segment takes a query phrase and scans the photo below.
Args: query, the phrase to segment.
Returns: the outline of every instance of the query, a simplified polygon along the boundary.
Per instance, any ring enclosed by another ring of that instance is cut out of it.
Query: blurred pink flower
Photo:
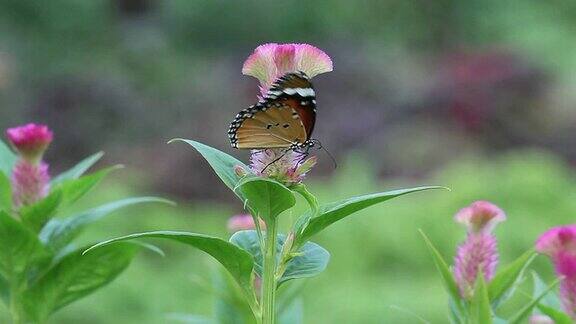
[[[296,152],[291,150],[287,151],[274,149],[267,149],[263,150],[253,150],[250,159],[250,168],[253,173],[259,176],[271,178],[276,180],[288,186],[302,182],[307,174],[317,162],[317,158],[314,156],[308,158],[305,154]]]
[[[48,195],[50,187],[50,178],[47,163],[41,162],[38,164],[34,164],[27,160],[22,159],[17,162],[13,169],[11,180],[14,206],[16,209],[26,205],[30,205],[40,200]]]
[[[8,129],[6,133],[9,140],[12,145],[23,158],[35,163],[40,162],[41,159],[44,152],[53,139],[53,133],[47,126],[33,123],[30,123],[25,125]]]
[[[534,314],[536,315],[532,315],[529,320],[529,324],[554,324],[555,322],[549,317],[545,315],[539,314]]]
[[[487,201],[477,201],[460,210],[455,216],[456,221],[465,225],[469,232],[477,233],[482,232],[490,233],[498,223],[504,221],[506,218],[505,213],[497,206]]]
[[[260,80],[261,86],[259,87],[263,96],[276,79],[287,73],[292,72],[301,71],[311,78],[319,74],[332,71],[334,67],[329,56],[321,50],[311,45],[305,44],[283,44],[269,43],[258,46],[245,62],[241,73],[255,77]]]
[[[466,299],[470,299],[473,295],[475,285],[479,271],[483,273],[485,280],[488,282],[493,278],[498,261],[497,241],[492,231],[497,223],[504,221],[506,217],[503,211],[495,205],[489,202],[483,201],[477,201],[459,211],[455,217],[456,221],[463,224],[467,227],[468,231],[466,241],[459,246],[455,257],[454,272],[455,279],[460,291],[461,296]]]
[[[560,287],[560,295],[564,309],[572,318],[576,319],[576,225],[568,225],[550,229],[541,235],[536,242],[536,250],[540,253],[548,255],[554,263],[557,275],[563,277]]]
[[[251,214],[239,214],[231,217],[228,221],[227,227],[230,233],[233,233],[244,230],[252,230],[256,228],[255,226],[254,219]],[[259,219],[260,227],[262,230],[266,230],[266,225],[262,219]]]

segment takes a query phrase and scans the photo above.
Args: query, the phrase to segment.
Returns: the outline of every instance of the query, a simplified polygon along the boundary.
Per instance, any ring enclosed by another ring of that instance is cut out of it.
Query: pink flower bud
[[[252,230],[256,228],[255,226],[254,219],[251,214],[239,214],[231,217],[228,221],[227,227],[230,233],[233,233],[244,230]],[[266,230],[266,225],[262,219],[259,219],[260,227],[262,230]]]
[[[466,225],[468,229],[466,241],[459,246],[455,257],[454,270],[454,276],[462,297],[469,300],[473,295],[475,285],[479,272],[481,270],[487,283],[493,278],[498,261],[497,242],[495,237],[491,232],[494,228],[496,224],[506,219],[504,212],[499,208],[491,203],[483,201],[478,201],[459,211],[455,216],[455,220]]]
[[[38,124],[31,123],[26,125],[13,128],[9,128],[6,132],[8,138],[13,147],[14,147],[23,158],[35,163],[41,162],[40,161],[44,152],[53,139],[53,133],[47,126]]]
[[[305,154],[292,151],[287,151],[280,149],[268,149],[264,150],[253,150],[250,159],[250,167],[252,172],[259,176],[271,178],[289,186],[302,182],[307,174],[317,162],[316,157],[306,158]]]
[[[555,266],[557,275],[563,278],[560,284],[560,297],[565,311],[574,319],[576,319],[576,225],[568,225],[550,229],[541,235],[536,242],[536,249],[539,253],[543,253],[550,257]]]
[[[333,67],[330,57],[323,51],[311,45],[305,44],[283,44],[269,43],[258,46],[245,62],[242,71],[243,74],[253,76],[260,80],[261,84],[261,93],[264,95],[276,79],[287,73],[292,72],[301,71],[311,78],[319,74],[332,71]]]

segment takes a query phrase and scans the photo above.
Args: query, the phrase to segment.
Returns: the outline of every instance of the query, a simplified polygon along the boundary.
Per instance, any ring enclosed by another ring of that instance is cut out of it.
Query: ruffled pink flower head
[[[39,162],[43,154],[53,139],[53,132],[45,125],[31,123],[20,127],[9,128],[6,132],[8,138],[13,147],[18,151],[23,158],[33,162]]]
[[[252,76],[260,80],[261,85],[260,90],[263,97],[275,80],[287,73],[292,72],[301,71],[311,78],[319,74],[332,71],[333,67],[332,61],[326,53],[319,49],[311,45],[305,44],[283,44],[269,43],[258,46],[245,62],[242,69],[243,74]]]
[[[541,235],[536,242],[536,250],[540,253],[542,253],[554,258],[561,253],[568,253],[576,256],[576,225],[568,225],[566,226],[554,227]]]
[[[227,227],[230,233],[233,233],[244,230],[251,230],[256,229],[254,219],[251,214],[239,214],[231,217],[228,221]],[[263,220],[259,219],[260,227],[263,231],[267,228]]]
[[[475,284],[480,270],[487,282],[491,281],[494,276],[498,262],[497,240],[492,231],[496,225],[506,219],[504,212],[494,204],[484,201],[477,201],[460,210],[455,217],[456,221],[463,224],[467,227],[468,231],[466,240],[458,246],[454,263],[454,276],[462,297],[469,300],[473,297]]]
[[[264,150],[253,150],[250,159],[250,168],[252,172],[258,176],[272,178],[288,186],[294,185],[303,181],[306,175],[313,167],[317,162],[317,158],[314,156],[307,158],[305,154],[292,151],[284,152],[280,150],[268,149]]]
[[[560,296],[565,311],[574,319],[576,319],[576,225],[568,225],[554,228],[547,231],[538,238],[535,248],[540,253],[548,255],[552,260],[555,266],[556,273],[564,279],[560,284]]]
[[[499,207],[487,201],[477,201],[460,210],[455,216],[455,220],[460,223],[465,225],[467,227],[469,232],[478,233],[490,233],[498,223],[506,220],[506,215]]]

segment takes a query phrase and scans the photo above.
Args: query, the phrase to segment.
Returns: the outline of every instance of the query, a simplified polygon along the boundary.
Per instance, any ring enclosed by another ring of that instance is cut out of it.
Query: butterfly
[[[231,123],[228,133],[232,147],[240,149],[258,149],[281,148],[297,151],[306,151],[314,146],[315,140],[311,140],[316,118],[316,102],[314,89],[308,76],[302,72],[295,72],[286,74],[276,80],[261,101],[239,112]]]

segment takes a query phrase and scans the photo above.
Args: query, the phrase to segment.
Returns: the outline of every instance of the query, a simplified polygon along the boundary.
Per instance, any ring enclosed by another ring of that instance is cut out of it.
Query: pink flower
[[[487,283],[493,278],[498,261],[497,242],[495,236],[491,233],[497,223],[504,221],[506,217],[503,211],[492,203],[484,201],[477,201],[459,211],[455,216],[455,220],[465,225],[468,230],[466,241],[459,246],[455,257],[454,272],[454,276],[462,297],[469,300],[473,295],[475,285],[479,271],[481,270]]]
[[[480,232],[491,232],[498,223],[504,221],[506,218],[505,213],[497,206],[487,201],[477,201],[460,210],[455,216],[456,221],[463,224],[467,227],[469,232],[479,233]]]
[[[534,314],[536,315],[532,315],[529,320],[529,324],[554,324],[555,322],[549,317],[545,315],[539,314]]]
[[[283,150],[271,149],[253,150],[250,159],[250,167],[252,172],[259,176],[271,178],[289,186],[302,182],[307,174],[317,162],[317,158],[314,156],[308,158],[305,154],[296,152],[291,150],[287,152]]]
[[[227,227],[230,233],[233,233],[244,230],[252,230],[256,228],[255,226],[254,219],[251,214],[239,214],[231,217],[228,221]],[[259,218],[260,228],[265,230],[266,226],[263,220]]]
[[[19,208],[26,205],[30,205],[40,200],[48,195],[50,187],[50,177],[48,171],[48,165],[42,161],[38,164],[34,164],[27,160],[22,159],[17,162],[13,169],[11,180],[13,195],[13,200],[15,208]]]
[[[261,85],[260,88],[263,96],[276,79],[287,73],[292,72],[301,71],[311,78],[319,74],[332,71],[334,67],[329,56],[321,50],[311,45],[305,44],[283,44],[269,43],[258,46],[245,62],[242,71],[243,74],[253,76],[260,80]]]
[[[560,287],[560,295],[564,309],[572,318],[576,319],[576,225],[568,225],[554,228],[547,231],[539,237],[536,243],[536,250],[540,253],[548,255],[554,263],[557,275],[563,277]]]
[[[9,128],[6,132],[8,139],[13,146],[20,154],[24,158],[35,163],[39,162],[44,152],[53,139],[53,133],[47,126],[33,123],[30,123],[26,125],[13,128]]]

